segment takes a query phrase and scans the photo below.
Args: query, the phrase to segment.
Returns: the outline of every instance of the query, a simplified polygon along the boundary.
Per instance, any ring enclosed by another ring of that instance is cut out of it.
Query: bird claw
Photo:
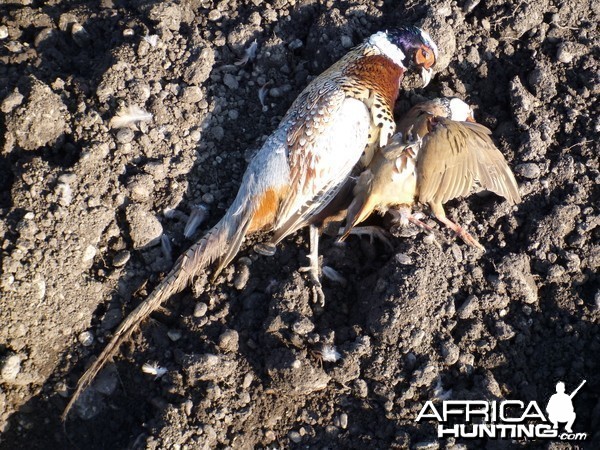
[[[324,308],[325,302],[325,295],[320,281],[318,275],[314,273],[314,267],[310,266],[305,266],[298,269],[299,272],[304,273],[308,272],[309,274],[308,279],[310,286],[312,298],[313,303],[315,303]]]
[[[312,297],[313,303],[318,304],[322,309],[325,305],[325,295],[322,289],[322,287],[319,282],[319,286],[313,286],[312,289]]]
[[[464,228],[448,219],[447,217],[437,217],[442,223],[455,232],[457,236],[461,238],[465,243],[469,245],[485,252],[485,248],[467,231]]]
[[[390,239],[391,235],[385,230],[380,227],[374,226],[363,226],[359,227],[353,227],[349,232],[349,234],[353,234],[359,236],[367,236],[370,238],[370,242],[373,243],[374,239],[381,241],[388,250],[393,250],[393,246]]]

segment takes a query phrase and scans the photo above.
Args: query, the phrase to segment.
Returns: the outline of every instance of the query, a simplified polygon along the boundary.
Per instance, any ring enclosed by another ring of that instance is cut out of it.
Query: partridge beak
[[[424,67],[422,67],[421,72],[421,77],[423,81],[423,88],[425,88],[430,82],[432,78],[433,74],[433,69],[431,68],[427,69]]]
[[[467,122],[476,123],[476,122],[473,116],[471,115],[469,115],[466,119]]]

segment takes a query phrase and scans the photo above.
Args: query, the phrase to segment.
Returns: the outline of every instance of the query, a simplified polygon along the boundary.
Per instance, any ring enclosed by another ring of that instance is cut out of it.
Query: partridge
[[[482,125],[474,122],[471,108],[459,99],[442,98],[416,105],[398,122],[398,132],[387,146],[379,151],[366,170],[361,173],[353,192],[354,198],[348,209],[346,224],[342,239],[354,232],[353,228],[370,216],[373,211],[383,214],[389,212],[398,220],[404,223],[410,221],[424,228],[431,229],[411,214],[414,203],[428,204],[436,218],[453,231],[468,244],[483,250],[483,246],[462,227],[446,217],[443,204],[452,199],[465,196],[478,191],[487,190],[505,198],[511,205],[520,202],[517,183],[504,157],[491,140],[491,131]],[[359,230],[358,234],[365,234]]]
[[[408,69],[419,69],[426,84],[430,79],[437,55],[437,47],[426,32],[414,27],[403,27],[374,34],[352,50],[310,83],[294,102],[280,123],[248,165],[236,198],[221,220],[177,260],[172,270],[146,299],[122,322],[101,354],[80,379],[76,389],[62,416],[64,420],[75,401],[136,327],[171,296],[185,288],[194,276],[211,268],[213,279],[237,254],[245,237],[253,232],[269,230],[274,233],[270,244],[257,248],[264,253],[271,253],[273,246],[295,231],[312,223],[312,219],[334,198],[358,163],[368,164],[375,150],[387,143],[395,129],[393,109],[404,74]],[[317,251],[318,235],[316,228],[311,226],[310,272],[314,294],[320,301],[324,298],[319,280]]]

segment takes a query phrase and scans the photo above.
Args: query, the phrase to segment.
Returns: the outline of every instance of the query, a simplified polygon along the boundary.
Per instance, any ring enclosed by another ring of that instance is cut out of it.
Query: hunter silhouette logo
[[[558,382],[556,385],[556,393],[550,397],[546,410],[548,413],[548,418],[553,424],[553,429],[558,429],[558,422],[566,423],[565,429],[568,433],[572,433],[572,426],[576,418],[576,414],[572,402],[573,398],[586,382],[585,380],[569,395],[565,393],[565,386],[564,382]]]
[[[489,401],[485,400],[444,400],[441,405],[436,405],[431,401],[427,401],[417,416],[416,421],[429,420],[438,421],[437,430],[438,437],[475,438],[525,439],[529,438],[548,439],[557,439],[565,441],[584,440],[588,437],[586,432],[575,433],[572,429],[576,416],[572,400],[586,382],[585,380],[570,394],[565,394],[565,384],[561,382],[556,383],[556,393],[551,396],[546,407],[547,416],[536,401],[525,402],[518,400]],[[564,423],[564,432],[559,432],[559,423]]]

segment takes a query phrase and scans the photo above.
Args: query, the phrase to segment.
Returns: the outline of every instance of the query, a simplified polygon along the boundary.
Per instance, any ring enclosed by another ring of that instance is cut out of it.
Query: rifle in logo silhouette
[[[569,396],[572,399],[578,392],[586,382],[586,380],[583,380],[581,383]]]

